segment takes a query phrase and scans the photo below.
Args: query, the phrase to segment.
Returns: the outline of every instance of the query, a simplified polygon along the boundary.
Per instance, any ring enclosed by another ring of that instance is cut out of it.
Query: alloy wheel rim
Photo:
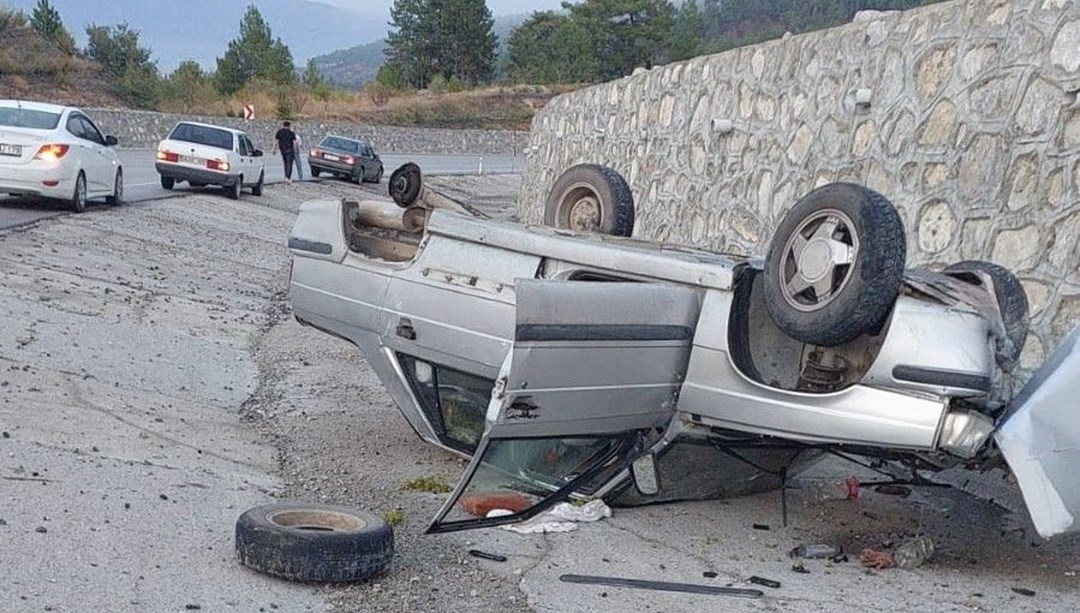
[[[860,243],[851,218],[841,211],[834,209],[823,209],[807,217],[788,238],[783,248],[780,271],[782,296],[791,307],[803,312],[817,311],[829,304],[845,289],[853,275],[853,269],[859,253]]]

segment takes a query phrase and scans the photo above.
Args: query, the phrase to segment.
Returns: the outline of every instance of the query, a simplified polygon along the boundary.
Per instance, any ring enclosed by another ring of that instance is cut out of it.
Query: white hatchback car
[[[161,186],[166,189],[172,189],[177,181],[186,181],[193,187],[203,187],[207,185],[217,185],[224,188],[231,199],[239,199],[242,188],[249,187],[253,195],[261,197],[264,181],[264,167],[263,152],[255,147],[244,131],[202,123],[184,121],[178,123],[166,138],[158,145],[156,168],[161,177]]]
[[[76,108],[44,103],[13,100],[0,100],[0,193],[22,196],[37,196],[68,201],[77,213],[85,210],[88,199],[102,197],[112,204],[123,200],[123,170],[115,150],[117,139],[103,134],[84,112]]]

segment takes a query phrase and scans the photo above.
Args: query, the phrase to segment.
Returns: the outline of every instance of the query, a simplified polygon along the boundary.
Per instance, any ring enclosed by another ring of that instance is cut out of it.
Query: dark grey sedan
[[[309,165],[312,178],[324,173],[341,177],[356,183],[365,182],[380,183],[383,173],[383,163],[368,141],[335,135],[326,135],[309,153]]]

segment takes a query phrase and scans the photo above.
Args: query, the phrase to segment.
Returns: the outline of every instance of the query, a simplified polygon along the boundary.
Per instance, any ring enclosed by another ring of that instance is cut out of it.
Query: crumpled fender
[[[1017,479],[1026,505],[1038,533],[1045,538],[1080,531],[1080,410],[1080,327],[1069,335],[1013,400],[999,421],[999,426],[993,437]]]

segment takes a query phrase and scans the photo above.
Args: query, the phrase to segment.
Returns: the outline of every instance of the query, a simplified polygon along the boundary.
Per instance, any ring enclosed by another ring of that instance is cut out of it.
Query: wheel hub
[[[859,248],[859,240],[850,217],[843,212],[833,209],[825,209],[808,216],[786,241],[783,252],[782,277],[782,291],[785,301],[794,308],[806,312],[819,310],[831,302],[848,284]]]
[[[600,202],[594,197],[590,195],[579,198],[571,207],[569,214],[569,220],[571,229],[578,231],[592,231],[598,228],[600,223]]]
[[[814,239],[808,244],[799,257],[798,266],[799,275],[808,281],[812,282],[820,279],[830,272],[832,259],[832,249],[827,241],[820,239]]]

